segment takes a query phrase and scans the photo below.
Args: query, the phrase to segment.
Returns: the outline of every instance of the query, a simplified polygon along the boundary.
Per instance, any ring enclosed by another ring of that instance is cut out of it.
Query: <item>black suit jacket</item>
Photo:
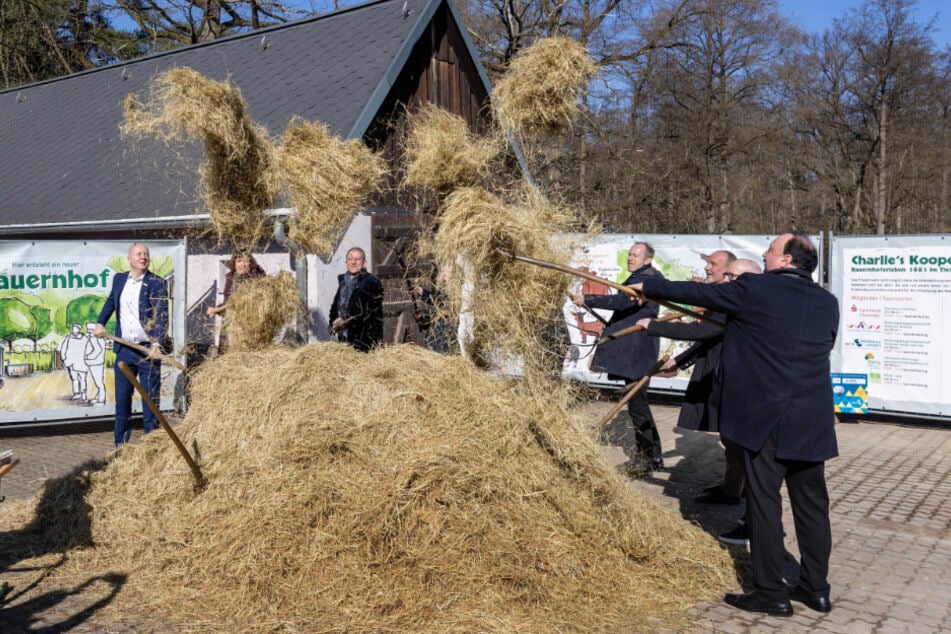
[[[777,459],[823,461],[837,455],[829,359],[838,328],[839,311],[836,298],[813,281],[807,272],[792,268],[769,271],[762,275],[743,275],[730,284],[711,285],[650,279],[643,284],[647,297],[664,298],[706,307],[731,316],[724,331],[721,365],[723,384],[720,412],[720,431],[724,437],[752,451],[759,451],[773,431],[777,430]]]
[[[659,341],[642,331],[606,342],[598,347],[591,365],[592,371],[601,372],[630,381],[636,381],[649,372],[657,362],[659,350]],[[620,292],[612,295],[584,295],[585,304],[592,308],[611,309],[613,312],[603,333],[605,337],[635,324],[642,318],[656,318],[658,310],[657,304],[646,302],[642,305],[628,295]],[[624,281],[624,286],[654,278],[664,279],[659,271],[648,265],[636,270]]]
[[[695,430],[715,432],[719,430],[719,418],[718,413],[721,387],[717,370],[721,352],[724,328],[701,320],[695,320],[689,323],[652,321],[647,330],[650,336],[672,339],[694,341],[695,343],[675,358],[678,367],[684,369],[694,367],[687,386],[677,423],[678,427]],[[726,321],[724,315],[709,310],[705,315],[721,323]]]
[[[383,299],[384,293],[381,281],[365,269],[361,269],[357,274],[357,284],[349,299],[347,306],[347,318],[351,320],[347,324],[347,342],[358,350],[366,351],[383,341]],[[338,279],[338,288],[329,312],[329,322],[332,323],[340,315],[339,302],[344,282],[344,274],[339,274]]]

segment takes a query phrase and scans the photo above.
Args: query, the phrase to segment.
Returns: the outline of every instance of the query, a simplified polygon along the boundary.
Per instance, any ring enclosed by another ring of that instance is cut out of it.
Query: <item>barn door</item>
[[[431,216],[415,213],[374,212],[371,216],[373,273],[381,280],[384,288],[384,344],[411,342],[423,345],[424,341],[416,321],[414,299],[407,289],[415,280],[424,274],[425,263],[418,262],[415,253],[415,238],[432,224]]]

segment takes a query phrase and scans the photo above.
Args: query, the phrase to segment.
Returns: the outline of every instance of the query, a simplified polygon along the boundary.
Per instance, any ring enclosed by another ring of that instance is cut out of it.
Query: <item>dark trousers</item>
[[[828,571],[831,552],[831,529],[829,517],[829,501],[824,474],[824,462],[814,462],[783,460],[776,457],[776,429],[759,452],[745,451],[747,516],[755,589],[771,600],[786,601],[788,596],[783,578],[784,538],[782,519],[781,485],[785,481],[790,500],[800,552],[801,574],[799,584],[810,592],[828,592]]]
[[[721,437],[721,441],[724,447],[724,454],[726,466],[722,488],[728,493],[736,497],[742,497],[745,489],[745,478],[744,451],[742,447],[727,439]]]
[[[628,410],[634,433],[638,453],[652,460],[663,458],[660,438],[647,398],[645,386],[628,401]]]
[[[131,440],[131,424],[130,420],[132,399],[134,388],[118,367],[119,361],[125,361],[132,373],[142,385],[146,392],[156,405],[159,405],[160,384],[161,382],[160,365],[159,361],[151,361],[143,354],[126,346],[119,346],[116,354],[115,379],[115,395],[116,399],[115,410],[114,439],[116,447]],[[143,403],[143,428],[146,435],[159,425],[153,412]]]

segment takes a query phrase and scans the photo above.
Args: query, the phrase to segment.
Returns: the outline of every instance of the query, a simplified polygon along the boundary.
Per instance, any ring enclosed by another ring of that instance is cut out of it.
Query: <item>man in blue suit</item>
[[[725,328],[721,357],[722,389],[720,405],[721,435],[743,448],[747,480],[746,497],[754,587],[750,594],[726,594],[725,602],[740,609],[778,616],[792,616],[790,598],[820,612],[830,612],[828,573],[832,542],[824,462],[838,455],[834,423],[829,358],[839,326],[838,300],[810,278],[819,261],[815,248],[805,234],[789,233],[778,236],[764,254],[765,275],[744,275],[728,285],[706,285],[653,278],[632,286],[649,298],[663,298],[706,307],[730,316]],[[801,573],[798,585],[787,588],[783,576],[784,549],[781,487],[784,481],[789,495],[801,558]]]
[[[114,440],[117,447],[129,441],[131,433],[130,417],[133,386],[117,366],[124,360],[156,405],[159,401],[161,379],[160,368],[161,346],[167,337],[169,291],[164,279],[149,271],[150,256],[148,246],[137,242],[130,247],[127,258],[131,269],[126,273],[118,273],[114,276],[111,291],[99,315],[92,334],[103,338],[106,334],[104,326],[112,315],[116,315],[116,337],[148,347],[150,351],[146,354],[115,342],[116,362],[114,373],[116,406],[115,411]],[[157,426],[156,416],[143,404],[143,433],[148,433]]]

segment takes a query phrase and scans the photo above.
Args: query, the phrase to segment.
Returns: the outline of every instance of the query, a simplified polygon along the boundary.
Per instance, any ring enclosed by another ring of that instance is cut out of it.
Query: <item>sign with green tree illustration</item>
[[[12,350],[13,342],[18,339],[29,338],[36,330],[36,322],[29,305],[16,298],[2,298],[0,302],[0,343],[5,344],[8,349]]]
[[[127,254],[132,242],[92,241],[0,242],[0,372],[4,379],[0,392],[0,423],[82,419],[92,416],[111,415],[114,405],[112,364],[114,360],[111,342],[93,339],[92,332],[112,288],[115,275],[129,271]],[[175,272],[185,270],[186,247],[182,241],[149,241],[150,271],[165,279],[173,296]],[[168,297],[170,319],[169,334],[177,347],[184,347],[184,298]],[[162,394],[162,408],[172,408],[172,392],[178,372],[163,366],[163,381],[171,388]],[[106,324],[107,333],[115,333],[115,318],[113,314]],[[133,407],[138,410],[141,406],[136,399]]]
[[[28,337],[33,343],[33,351],[37,351],[37,342],[44,337],[51,333],[53,324],[50,309],[40,306],[31,306],[30,312],[34,320],[34,328]]]

